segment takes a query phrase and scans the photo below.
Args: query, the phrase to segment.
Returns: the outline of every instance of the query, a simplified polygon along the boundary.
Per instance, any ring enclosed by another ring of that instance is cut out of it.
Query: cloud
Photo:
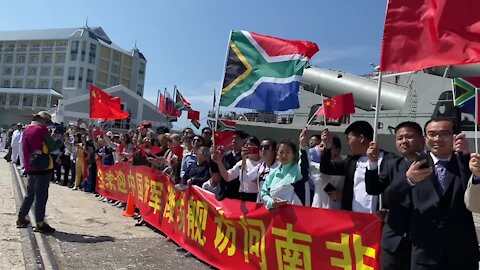
[[[322,48],[315,58],[312,60],[312,64],[316,65],[320,65],[328,62],[337,61],[343,59],[348,59],[362,57],[366,55],[373,55],[376,51],[376,49],[372,47],[360,46],[356,46],[354,47],[349,47],[336,49],[330,48]]]

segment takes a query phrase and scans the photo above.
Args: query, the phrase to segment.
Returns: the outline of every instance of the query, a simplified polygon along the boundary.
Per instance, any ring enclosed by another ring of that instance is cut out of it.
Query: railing
[[[287,124],[292,124],[294,114],[279,114],[268,112],[246,112],[242,113],[236,112],[219,112],[219,118],[222,119],[239,121],[243,121],[259,123],[264,123]],[[212,110],[208,112],[208,118],[216,118],[216,112]]]

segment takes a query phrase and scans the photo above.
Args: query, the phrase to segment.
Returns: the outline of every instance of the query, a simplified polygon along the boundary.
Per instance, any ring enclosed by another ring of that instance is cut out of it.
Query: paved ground
[[[11,171],[8,167],[4,159],[1,159],[0,164],[0,268],[5,269],[25,269],[25,263],[22,251],[22,239],[21,232],[14,226],[16,219],[16,209],[13,185]]]
[[[59,269],[210,269],[207,265],[193,258],[185,258],[182,254],[175,251],[177,245],[166,241],[165,237],[144,226],[140,227],[133,226],[137,222],[130,218],[121,217],[122,210],[111,205],[97,200],[93,194],[70,190],[66,187],[54,184],[50,186],[49,200],[47,206],[47,222],[58,230],[53,235],[44,237],[52,251],[55,262]],[[27,232],[32,229],[15,229],[16,212],[19,206],[15,204],[14,186],[10,169],[11,165],[6,163],[4,159],[0,157],[0,265],[0,269],[43,269],[36,262]],[[39,234],[31,234],[38,238]]]

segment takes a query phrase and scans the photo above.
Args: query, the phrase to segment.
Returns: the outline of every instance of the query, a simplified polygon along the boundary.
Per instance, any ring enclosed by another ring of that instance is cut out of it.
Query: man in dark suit
[[[344,175],[345,179],[344,186],[342,191],[337,191],[329,192],[329,196],[333,201],[340,200],[342,210],[369,213],[376,213],[378,209],[378,197],[367,194],[365,187],[365,174],[368,164],[368,159],[366,153],[370,143],[373,139],[373,128],[367,121],[356,121],[350,125],[345,131],[351,153],[344,161],[336,163],[331,162],[332,156],[330,151],[332,144],[331,136],[327,130],[322,131],[322,141],[325,147],[320,157],[320,172],[329,175]],[[397,157],[393,154],[381,150],[378,158],[381,163],[381,168],[385,161]]]
[[[468,145],[464,134],[454,135],[455,125],[450,119],[432,119],[425,124],[425,143],[430,151],[425,159],[416,161],[411,164],[403,177],[396,178],[385,190],[385,198],[387,205],[397,205],[410,193],[412,209],[410,220],[409,235],[412,242],[412,269],[416,270],[431,269],[456,269],[469,270],[478,269],[478,244],[471,212],[467,210],[463,198],[470,174],[468,167]],[[453,146],[456,153],[452,153]]]
[[[381,195],[385,190],[395,179],[404,178],[407,170],[411,163],[414,161],[417,154],[424,151],[424,141],[422,128],[418,123],[406,121],[399,124],[395,129],[395,142],[397,150],[403,156],[388,161],[379,173],[377,164],[378,162],[378,148],[375,142],[371,142],[367,154],[370,163],[365,175],[366,190],[368,194],[375,195]],[[388,211],[384,221],[384,225],[382,234],[381,257],[382,269],[387,270],[406,270],[410,269],[411,259],[411,243],[408,237],[408,222],[411,212],[411,203],[410,194],[405,194],[405,197],[398,204],[392,205],[383,204]]]

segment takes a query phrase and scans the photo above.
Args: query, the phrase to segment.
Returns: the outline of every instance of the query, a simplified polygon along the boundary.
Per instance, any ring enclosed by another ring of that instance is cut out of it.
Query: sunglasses
[[[194,138],[193,141],[200,141],[202,139],[196,138]]]
[[[260,150],[269,150],[271,147],[271,145],[260,145],[259,149],[260,147]]]

